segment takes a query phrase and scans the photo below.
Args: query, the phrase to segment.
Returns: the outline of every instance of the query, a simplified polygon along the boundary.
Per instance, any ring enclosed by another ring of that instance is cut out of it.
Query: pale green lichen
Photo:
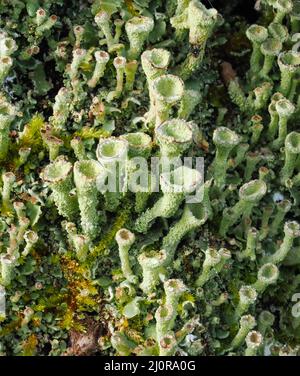
[[[97,188],[97,179],[101,171],[101,167],[98,162],[92,160],[82,161],[78,161],[74,164],[74,168],[73,170],[77,196],[80,213],[81,220],[81,224],[84,234],[88,236],[93,240],[98,234],[100,223],[100,219],[97,211],[97,207],[99,192]]]
[[[0,8],[0,207],[0,355],[45,355],[198,356],[227,355],[232,356],[299,355],[300,322],[297,317],[299,284],[299,202],[300,170],[298,125],[300,110],[299,87],[299,0],[256,0],[255,25],[250,2],[239,0],[229,2],[190,0],[116,0],[70,1],[66,10],[62,1],[2,0]],[[199,157],[204,171],[199,171]]]
[[[71,163],[63,157],[59,157],[51,164],[46,167],[42,173],[42,177],[45,182],[50,185],[50,187],[53,192],[53,197],[59,212],[62,215],[68,219],[74,218],[78,212],[78,205],[76,196],[71,192],[75,186],[73,182],[73,167]]]

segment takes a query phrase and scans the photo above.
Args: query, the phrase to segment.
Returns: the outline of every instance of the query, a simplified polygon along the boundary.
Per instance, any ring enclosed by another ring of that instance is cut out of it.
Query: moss
[[[37,114],[32,117],[32,118],[25,126],[23,131],[20,136],[20,139],[18,145],[19,149],[22,147],[27,147],[31,148],[34,152],[36,152],[40,151],[43,147],[43,143],[40,131],[45,124],[44,118],[42,114]]]
[[[91,252],[91,257],[93,258],[98,257],[104,254],[104,252],[108,250],[113,242],[116,234],[119,230],[125,226],[130,217],[130,213],[132,208],[132,204],[129,202],[125,202],[122,210],[120,212],[111,227],[110,230],[103,235],[101,241],[95,246]]]

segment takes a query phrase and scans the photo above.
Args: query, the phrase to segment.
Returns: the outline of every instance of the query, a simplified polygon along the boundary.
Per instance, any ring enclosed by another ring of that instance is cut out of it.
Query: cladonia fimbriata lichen
[[[298,312],[300,253],[300,130],[300,0],[231,1],[171,0],[92,0],[88,1],[2,0],[0,8],[0,356],[106,355],[113,356],[276,356],[300,354],[300,324]]]

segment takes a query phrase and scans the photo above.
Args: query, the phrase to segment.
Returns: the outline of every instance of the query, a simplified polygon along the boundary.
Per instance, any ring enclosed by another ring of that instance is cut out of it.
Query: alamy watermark
[[[299,318],[300,316],[300,293],[295,293],[292,297],[292,302],[296,302],[297,303],[293,305],[292,310],[292,316],[295,318]]]
[[[98,160],[103,167],[102,172],[97,179],[97,185],[98,189],[101,193],[110,192],[120,192],[124,193],[129,191],[134,193],[143,192],[152,193],[156,192],[185,194],[186,203],[200,203],[203,199],[204,171],[204,158],[200,157],[169,158],[163,157],[161,158],[153,157],[149,160],[142,157],[134,157],[129,159],[123,155],[122,158],[114,159],[109,161],[105,160]]]

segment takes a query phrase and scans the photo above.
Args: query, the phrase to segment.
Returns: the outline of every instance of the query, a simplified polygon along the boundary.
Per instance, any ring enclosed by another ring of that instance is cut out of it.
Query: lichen
[[[252,2],[237,0],[231,2],[191,0],[117,0],[69,1],[67,9],[62,0],[14,1],[2,0],[0,9],[0,354],[8,356],[106,355],[197,356],[224,355],[300,355],[299,289],[300,255],[300,155],[300,105],[299,0],[258,0],[254,11]]]

